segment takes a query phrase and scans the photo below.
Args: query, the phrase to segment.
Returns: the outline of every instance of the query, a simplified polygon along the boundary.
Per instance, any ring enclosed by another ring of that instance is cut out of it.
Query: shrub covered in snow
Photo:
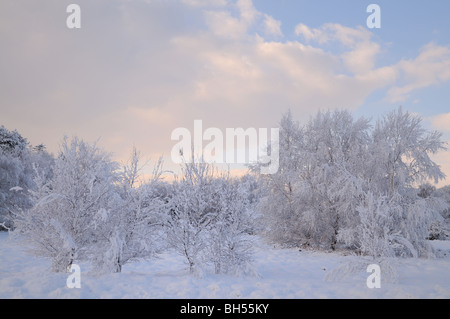
[[[167,225],[167,237],[170,244],[178,253],[185,257],[191,272],[202,271],[209,263],[213,266],[215,273],[223,273],[242,274],[251,270],[252,246],[250,233],[252,228],[251,210],[249,189],[246,184],[233,179],[228,176],[215,176],[216,172],[212,166],[207,164],[190,163],[184,165],[183,174],[181,180],[174,183],[173,195],[170,201],[170,215]]]

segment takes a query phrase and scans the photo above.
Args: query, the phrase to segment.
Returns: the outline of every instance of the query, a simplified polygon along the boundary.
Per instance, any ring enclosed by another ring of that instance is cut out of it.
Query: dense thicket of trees
[[[280,169],[277,174],[260,176],[267,193],[259,205],[268,226],[267,234],[273,241],[288,245],[306,245],[336,250],[338,245],[358,251],[363,254],[384,255],[424,256],[431,253],[426,242],[431,227],[442,224],[442,212],[447,204],[442,197],[427,195],[423,188],[419,189],[420,184],[431,180],[436,182],[444,178],[439,166],[430,159],[431,155],[445,148],[440,133],[423,129],[421,118],[399,109],[380,118],[373,127],[369,120],[364,118],[354,119],[349,111],[320,112],[304,125],[297,123],[289,112],[280,121]]]
[[[289,111],[280,119],[279,172],[269,175],[260,174],[257,164],[245,177],[235,178],[211,165],[195,161],[182,165],[182,174],[169,183],[164,181],[162,159],[155,164],[152,176],[144,181],[138,152],[134,149],[128,162],[120,164],[112,160],[110,155],[96,145],[74,138],[64,138],[56,158],[49,154],[43,145],[33,147],[17,132],[0,127],[0,224],[26,243],[34,254],[51,258],[54,271],[66,271],[73,262],[86,261],[98,272],[120,272],[124,265],[135,260],[150,258],[169,248],[183,257],[191,272],[209,271],[236,275],[252,272],[254,237],[258,234],[275,243],[288,246],[308,246],[315,249],[348,249],[361,254],[376,257],[403,256],[415,257],[430,256],[432,252],[427,243],[430,239],[448,239],[450,214],[450,191],[448,186],[438,190],[429,183],[442,180],[445,176],[429,156],[445,148],[440,133],[425,130],[419,117],[399,108],[372,123],[368,118],[354,118],[349,111],[319,112],[305,124],[298,123]]]
[[[255,201],[252,192],[255,188],[254,179],[247,177],[241,180],[217,172],[213,166],[202,164],[187,164],[183,166],[183,174],[173,183],[162,182],[162,161],[157,161],[152,178],[139,184],[141,167],[138,152],[134,150],[129,161],[122,166],[111,160],[109,155],[96,145],[92,145],[76,138],[70,140],[65,137],[58,155],[53,162],[51,178],[46,170],[35,169],[33,189],[29,191],[30,206],[14,211],[14,235],[25,242],[33,254],[50,258],[52,262],[52,269],[57,272],[66,271],[74,262],[89,261],[97,272],[120,272],[125,264],[131,261],[153,257],[164,249],[172,249],[184,257],[192,272],[197,272],[210,268],[216,273],[240,274],[252,272],[251,260],[252,205]]]

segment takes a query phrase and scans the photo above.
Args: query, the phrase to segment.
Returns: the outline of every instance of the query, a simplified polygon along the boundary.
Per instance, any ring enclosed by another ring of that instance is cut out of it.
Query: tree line
[[[212,165],[193,161],[182,165],[182,173],[172,182],[163,181],[163,160],[155,162],[152,176],[143,182],[140,176],[142,169],[139,153],[134,148],[128,162],[121,164],[112,160],[110,155],[95,144],[90,144],[77,138],[64,138],[57,156],[50,155],[42,144],[33,148],[18,132],[0,127],[0,225],[28,246],[33,254],[51,258],[53,271],[66,271],[74,263],[87,260],[97,272],[120,272],[126,263],[151,258],[169,249],[182,256],[192,273],[207,271],[239,275],[254,273],[252,262],[256,235],[274,243],[284,246],[331,250],[346,250],[375,257],[427,257],[433,254],[428,239],[448,239],[450,188],[438,189],[430,184],[446,177],[430,156],[445,148],[441,133],[424,129],[421,117],[399,109],[380,117],[374,124],[364,117],[355,119],[347,110],[319,112],[303,125],[295,120],[290,112],[284,114],[279,124],[279,171],[274,175],[261,174],[259,164],[252,165],[243,177],[234,177]]]

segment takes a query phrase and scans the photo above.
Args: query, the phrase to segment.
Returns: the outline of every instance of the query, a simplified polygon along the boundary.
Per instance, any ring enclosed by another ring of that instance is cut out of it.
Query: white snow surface
[[[201,276],[190,274],[187,266],[177,254],[166,253],[156,259],[131,263],[124,266],[122,273],[108,274],[100,276],[89,273],[89,266],[81,264],[81,288],[67,288],[66,283],[69,274],[50,272],[50,260],[30,256],[23,247],[8,238],[8,233],[0,232],[0,299],[23,298],[57,299],[64,298],[89,298],[116,299],[120,298],[189,299],[237,299],[241,298],[252,299],[345,298],[381,298],[386,299],[409,298],[450,298],[450,241],[435,241],[431,242],[443,257],[434,259],[400,259],[395,261],[398,278],[397,282],[383,282],[383,268],[381,268],[381,288],[369,289],[365,283],[370,274],[363,270],[351,273],[342,279],[327,280],[326,274],[343,264],[370,264],[370,259],[354,256],[346,256],[342,253],[304,251],[276,248],[259,240],[255,252],[255,267],[260,276],[252,277],[247,276],[239,277],[221,275],[205,272]]]

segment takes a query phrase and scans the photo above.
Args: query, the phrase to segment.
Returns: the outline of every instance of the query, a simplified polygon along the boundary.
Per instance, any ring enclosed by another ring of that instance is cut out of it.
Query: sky
[[[145,158],[154,161],[162,155],[168,169],[173,169],[169,153],[176,142],[171,140],[171,132],[181,126],[192,130],[194,121],[201,119],[205,127],[228,128],[276,128],[283,113],[289,109],[301,123],[320,110],[349,109],[357,116],[376,118],[399,107],[422,116],[426,129],[442,131],[444,140],[450,141],[450,21],[450,2],[446,0],[417,1],[307,0],[163,0],[1,0],[0,5],[0,124],[11,130],[16,129],[34,145],[44,143],[51,152],[56,153],[64,135],[77,136],[91,142],[96,141],[117,160],[126,161],[134,145]],[[68,29],[66,22],[70,14],[65,10],[73,2],[81,7],[81,29]],[[381,28],[369,29],[366,21],[370,14],[366,10],[371,2],[380,6]],[[450,177],[450,151],[435,154],[434,159]],[[439,185],[450,184],[450,178]]]

